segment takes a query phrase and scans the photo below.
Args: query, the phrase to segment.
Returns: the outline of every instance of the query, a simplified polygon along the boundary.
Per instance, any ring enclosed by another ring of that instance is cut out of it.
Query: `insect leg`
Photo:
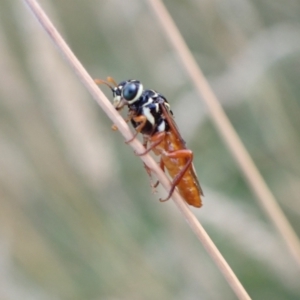
[[[138,153],[137,156],[142,156],[146,154],[152,150],[163,141],[166,135],[166,133],[164,132],[161,132],[157,133],[153,136],[151,138],[151,142],[152,142],[150,146],[146,149],[147,150],[141,153]]]
[[[146,150],[142,153],[139,153],[135,155],[141,156],[146,154],[153,149],[158,145],[165,139],[166,134],[165,132],[156,133],[156,134],[149,139],[151,139],[151,143],[150,147],[146,148],[147,142],[143,144],[145,146]],[[160,167],[165,173],[164,163],[161,157],[160,162]],[[151,170],[145,165],[146,170],[150,177],[151,179]],[[160,184],[159,180],[151,187],[155,188]],[[144,140],[148,141],[149,138],[144,136]]]
[[[186,172],[190,167],[192,163],[193,159],[193,153],[191,150],[187,149],[183,149],[172,152],[168,152],[163,155],[167,156],[169,158],[185,158],[187,159],[186,163],[182,169],[180,171],[174,178],[171,185],[171,188],[167,197],[168,198],[162,199],[159,200],[162,202],[167,201],[172,195],[176,187],[180,181],[183,177]]]
[[[126,145],[127,144],[133,141],[136,137],[142,130],[145,126],[147,121],[147,117],[143,115],[139,115],[141,116],[135,116],[130,118],[130,120],[133,119],[136,123],[140,123],[136,128],[136,132],[132,138],[130,140],[126,141]]]
[[[158,192],[156,190],[157,185],[158,187],[159,181],[158,181],[154,184],[153,185],[152,178],[152,172],[151,168],[149,168],[144,162],[144,167],[147,173],[150,178],[150,182],[152,190],[152,193]],[[149,137],[147,136],[143,136],[143,145],[147,150],[147,145],[149,141]]]
[[[111,128],[113,131],[117,131],[118,129],[118,128],[114,123],[111,127]],[[129,117],[123,120],[126,122],[127,123],[132,119]]]

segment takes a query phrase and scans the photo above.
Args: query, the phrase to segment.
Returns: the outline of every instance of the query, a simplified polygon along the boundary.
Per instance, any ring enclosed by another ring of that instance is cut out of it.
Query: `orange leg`
[[[144,166],[146,170],[148,175],[149,175],[152,189],[155,193],[156,192],[156,188],[159,184],[160,183],[158,179],[155,184],[153,184],[152,179],[152,175],[151,171],[152,172],[150,168],[144,163]],[[160,168],[164,171],[165,171],[164,168],[164,164],[162,160],[160,160]]]
[[[176,187],[187,171],[190,167],[192,163],[193,159],[193,153],[191,150],[187,149],[182,149],[171,152],[165,152],[163,155],[167,156],[169,158],[186,158],[187,160],[184,166],[172,181],[171,188],[168,195],[166,199],[160,199],[161,202],[167,201],[172,195]],[[152,143],[150,147],[144,152],[136,155],[141,156],[146,154],[160,144],[165,139],[166,133],[164,132],[160,132],[151,137],[151,141]],[[162,159],[161,158],[160,165],[161,168],[164,172],[164,164]],[[159,184],[159,180],[154,186],[155,188]]]
[[[146,170],[150,178],[151,179],[152,179],[151,171],[151,170],[148,166],[144,164]],[[160,183],[158,179],[154,185],[152,182],[152,180],[151,180],[151,185],[154,190],[156,189],[156,188],[159,184]],[[163,171],[164,172],[165,172],[164,165],[163,161],[161,159],[160,161],[160,167]]]
[[[162,199],[159,200],[162,202],[167,201],[172,195],[176,187],[184,175],[191,165],[193,160],[193,152],[190,150],[186,149],[182,149],[172,152],[168,152],[164,154],[166,156],[170,158],[186,158],[187,160],[186,164],[184,166],[180,171],[175,177],[171,185],[171,188],[167,197],[168,198]]]
[[[148,153],[149,152],[163,141],[166,135],[166,133],[164,132],[159,132],[161,133],[156,133],[155,135],[151,137],[151,141],[152,143],[149,148],[147,148],[144,152],[136,154],[138,155],[136,156],[142,156]]]
[[[118,128],[114,123],[111,127],[111,128],[113,131],[117,131],[118,129]]]
[[[133,141],[136,137],[142,130],[145,127],[147,120],[146,116],[142,115],[139,116],[131,117],[130,116],[130,121],[132,118],[135,122],[140,123],[136,128],[136,132],[133,137],[129,140],[125,142],[127,144]]]
[[[151,188],[152,186],[152,192],[155,193],[156,191],[156,187],[158,186],[159,182],[158,180],[155,184],[153,184],[152,179],[152,172],[150,168],[144,163],[144,168],[145,168],[147,173],[150,178]],[[145,136],[143,136],[143,145],[147,150],[147,146],[149,139],[149,138]]]
[[[152,143],[148,149],[147,147],[148,137],[146,140],[147,142],[143,144],[146,149],[143,153],[139,153],[135,154],[138,156],[142,156],[148,153],[149,152],[163,141],[166,135],[166,133],[164,132],[159,132],[161,133],[156,133],[155,135],[151,137],[151,141]],[[160,161],[160,167],[164,172],[164,164],[162,158]],[[145,165],[146,170],[150,177],[151,179],[151,170]],[[151,185],[155,188],[159,185],[159,181],[158,181],[153,185]],[[144,139],[145,141],[145,138]]]
[[[147,150],[142,153],[138,154],[135,155],[141,156],[144,155],[160,143],[161,143],[164,137],[165,137],[165,133],[164,132],[160,134],[156,134],[153,138],[152,136],[151,139],[152,143],[156,138],[158,140],[150,146],[148,150],[147,148],[147,145],[149,141],[149,137],[145,136],[143,136],[143,145],[146,149]],[[144,162],[144,166],[150,178],[151,179],[152,179],[151,170]],[[162,159],[160,159],[160,167],[164,172],[164,163]],[[154,189],[159,185],[159,181],[158,181],[154,184],[151,183],[151,185]]]
[[[118,129],[118,128],[114,123],[111,127],[113,131],[117,131]],[[123,120],[126,122],[127,123],[132,119],[129,117]]]

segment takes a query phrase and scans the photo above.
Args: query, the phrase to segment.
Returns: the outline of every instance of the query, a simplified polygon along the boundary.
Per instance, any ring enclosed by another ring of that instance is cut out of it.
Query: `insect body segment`
[[[146,122],[140,132],[144,134],[152,135],[159,131],[163,131],[167,130],[168,125],[164,119],[160,108],[159,103],[163,103],[167,107],[171,114],[170,107],[167,101],[164,97],[153,90],[143,90],[143,85],[139,81],[135,80],[128,80],[120,83],[117,87],[113,88],[114,104],[117,110],[121,109],[126,105],[128,106],[129,112],[133,117],[130,121],[135,129],[139,126],[140,122],[136,122],[134,117],[138,116],[143,116],[146,118]]]
[[[203,194],[192,163],[193,157],[192,151],[186,148],[185,143],[180,134],[176,124],[169,104],[165,97],[153,90],[145,90],[140,82],[136,80],[130,80],[124,81],[117,85],[113,79],[108,78],[108,81],[96,80],[96,83],[103,83],[109,86],[112,90],[114,99],[113,102],[114,106],[117,110],[121,110],[124,106],[128,106],[128,117],[136,131],[132,141],[140,132],[143,136],[144,144],[146,151],[139,155],[143,155],[152,150],[154,154],[160,156],[160,166],[163,170],[167,169],[169,174],[173,180],[172,185],[167,198],[161,201],[168,200],[177,186],[179,192],[188,204],[198,207],[202,206],[201,196]],[[150,175],[151,172],[146,165],[146,170]],[[113,88],[110,83],[115,85]]]

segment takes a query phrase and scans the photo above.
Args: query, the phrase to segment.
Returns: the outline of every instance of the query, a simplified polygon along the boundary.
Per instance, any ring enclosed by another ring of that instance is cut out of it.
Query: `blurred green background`
[[[171,201],[161,204],[157,199],[167,193],[162,190],[156,195],[151,194],[149,180],[141,162],[125,144],[122,135],[111,131],[111,122],[90,96],[22,1],[1,0],[0,5],[0,217],[0,299],[105,299],[109,300],[126,299],[236,299],[235,295]],[[147,1],[43,0],[41,4],[77,56],[94,78],[114,77],[118,81],[133,78],[141,80],[146,88],[153,88],[165,95],[169,101],[183,136],[195,154],[195,166],[205,194],[203,208],[193,210],[253,299],[300,299],[300,272],[282,240],[261,210],[236,165],[213,126],[205,106],[200,100],[166,38]],[[300,236],[300,137],[300,1],[287,0],[267,1],[234,0],[222,1],[195,0],[181,1],[167,0],[166,5],[243,141],[295,230]],[[109,90],[104,87],[105,92],[111,98]]]

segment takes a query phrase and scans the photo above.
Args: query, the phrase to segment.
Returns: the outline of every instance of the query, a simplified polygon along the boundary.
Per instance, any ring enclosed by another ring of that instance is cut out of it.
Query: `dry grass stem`
[[[282,237],[300,268],[300,242],[298,237],[281,209],[272,193],[266,184],[258,169],[238,136],[206,79],[198,66],[196,61],[167,10],[160,0],[149,0],[148,2],[154,11],[156,16],[159,20],[165,33],[174,49],[180,58],[185,69],[199,94],[205,101],[217,130],[237,162],[249,185],[258,199],[260,204],[275,226]]]
[[[130,139],[132,134],[129,128],[121,116],[117,112],[109,101],[97,86],[70,49],[53,25],[47,16],[35,0],[24,0],[30,8],[50,37],[63,54],[65,58],[97,102],[107,114],[112,121],[116,124],[120,131],[126,139]],[[247,293],[227,263],[200,224],[187,205],[182,199],[178,193],[175,191],[172,198],[197,236],[213,259],[240,300],[241,299],[251,299]],[[147,155],[140,157],[156,174],[158,178],[167,191],[170,189],[170,182],[151,156]],[[129,143],[136,152],[142,152],[144,149],[140,142],[136,139]]]

